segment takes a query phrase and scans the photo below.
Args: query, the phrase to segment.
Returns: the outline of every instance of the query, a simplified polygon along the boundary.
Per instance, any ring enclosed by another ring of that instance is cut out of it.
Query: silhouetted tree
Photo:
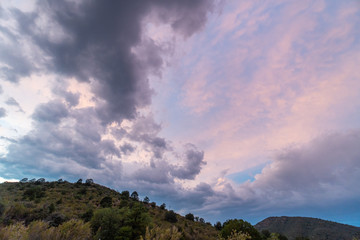
[[[146,196],[143,201],[144,203],[148,204],[150,201],[150,199]]]
[[[166,208],[166,204],[164,203],[160,205],[160,209],[164,210]]]
[[[219,230],[219,232],[222,228],[222,226],[221,222],[217,221],[216,224],[214,224],[215,229]]]
[[[132,191],[131,197],[132,199],[138,201],[139,199],[138,194],[135,190],[133,193]]]
[[[176,213],[172,210],[168,211],[165,213],[165,220],[172,223],[178,222],[177,221]]]
[[[28,182],[28,178],[24,178],[20,180],[20,183],[24,183]]]
[[[86,180],[85,184],[88,185],[90,185],[94,183],[93,179],[86,179]]]
[[[194,221],[194,215],[191,213],[189,213],[185,215],[185,218],[191,221]]]

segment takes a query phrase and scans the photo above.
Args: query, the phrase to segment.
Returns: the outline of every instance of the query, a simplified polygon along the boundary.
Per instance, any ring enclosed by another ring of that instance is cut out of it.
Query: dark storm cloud
[[[0,107],[0,118],[7,116],[6,115],[6,110],[4,108]]]
[[[186,36],[190,36],[204,25],[207,13],[212,7],[212,1],[163,1],[159,0],[145,1],[84,1],[78,2],[49,0],[47,1],[39,1],[36,13],[23,13],[18,10],[11,11],[18,21],[20,31],[30,37],[35,45],[37,45],[50,61],[45,67],[47,71],[53,71],[70,77],[74,76],[80,81],[88,81],[92,79],[99,82],[93,90],[97,97],[106,100],[97,110],[105,124],[114,121],[120,121],[125,118],[134,118],[136,114],[136,108],[150,104],[152,92],[149,86],[147,75],[149,71],[159,71],[162,65],[161,48],[150,40],[142,40],[142,20],[152,11],[158,12],[163,22],[171,24],[174,31]],[[13,74],[29,75],[31,67],[18,61],[15,56],[21,59],[26,59],[20,54],[11,54],[12,48],[7,52],[3,52],[2,57],[9,66],[20,65],[16,71],[3,69],[3,73],[9,76]],[[140,52],[142,56],[136,56],[131,50],[138,45],[142,46]]]

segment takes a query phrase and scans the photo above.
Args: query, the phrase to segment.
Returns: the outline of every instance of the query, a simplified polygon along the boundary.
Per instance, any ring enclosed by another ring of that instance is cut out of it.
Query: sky
[[[269,216],[307,216],[360,226],[360,94],[360,2],[356,0],[340,1],[335,0],[297,1],[178,0],[120,1],[51,0],[27,1],[0,1],[0,181],[7,181],[43,177],[50,181],[61,178],[70,181],[91,178],[96,182],[120,191],[137,191],[140,195],[185,215],[190,212],[213,223],[234,218],[244,219],[254,224]]]

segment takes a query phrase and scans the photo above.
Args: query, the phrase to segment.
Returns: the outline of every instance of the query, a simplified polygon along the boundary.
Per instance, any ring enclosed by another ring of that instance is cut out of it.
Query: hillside
[[[296,239],[296,237],[302,237],[311,239],[322,240],[351,240],[355,237],[360,238],[360,228],[352,226],[324,220],[314,218],[302,217],[282,217],[271,217],[267,218],[260,222],[255,225],[255,228],[261,231],[266,229],[272,232],[277,232],[287,236],[289,240]]]
[[[107,217],[111,217],[117,221],[119,226],[110,226],[121,232],[125,237],[120,239],[135,239],[146,235],[148,239],[158,236],[178,236],[170,239],[217,239],[219,233],[210,223],[190,220],[171,211],[165,209],[165,205],[157,206],[154,202],[150,203],[148,198],[144,201],[140,201],[136,192],[131,194],[127,191],[119,192],[97,184],[91,181],[87,183],[70,183],[66,181],[48,182],[42,181],[35,182],[13,183],[8,182],[0,184],[0,239],[23,239],[5,236],[15,232],[24,233],[35,232],[40,235],[40,228],[50,236],[62,234],[59,225],[68,232],[70,227],[73,232],[86,232],[85,236],[80,236],[76,239],[89,239],[96,235],[96,230],[101,228],[96,225]],[[71,237],[50,238],[53,239],[75,239]],[[98,222],[93,220],[89,222],[95,214]],[[115,230],[109,228],[110,232]],[[68,225],[64,224],[70,221]]]

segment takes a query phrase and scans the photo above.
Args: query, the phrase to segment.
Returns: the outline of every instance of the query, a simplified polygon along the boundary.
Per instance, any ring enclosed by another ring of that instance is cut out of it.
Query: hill
[[[42,179],[37,181],[17,183],[9,182],[0,184],[0,239],[91,239],[95,236],[104,236],[99,233],[106,230],[108,234],[115,232],[125,236],[118,239],[139,239],[142,235],[146,239],[156,239],[161,236],[165,239],[201,239],[217,239],[219,232],[209,223],[202,221],[195,221],[190,218],[186,218],[166,209],[165,204],[158,206],[147,198],[140,202],[136,191],[131,194],[127,191],[118,192],[95,183],[90,180],[83,184],[80,180],[76,183],[70,183],[66,181],[46,182]],[[17,238],[14,234],[28,236],[28,238]],[[108,221],[108,225],[100,225]],[[106,239],[112,239],[111,234]],[[48,237],[41,237],[44,233]],[[80,233],[84,234],[76,237]]]
[[[260,231],[264,230],[268,230],[271,232],[276,232],[280,233],[284,235],[290,240],[300,237],[319,240],[351,240],[355,237],[360,238],[360,228],[352,226],[329,221],[314,218],[304,217],[287,217],[283,216],[281,217],[271,217],[267,218],[260,222],[255,225],[255,228]]]

